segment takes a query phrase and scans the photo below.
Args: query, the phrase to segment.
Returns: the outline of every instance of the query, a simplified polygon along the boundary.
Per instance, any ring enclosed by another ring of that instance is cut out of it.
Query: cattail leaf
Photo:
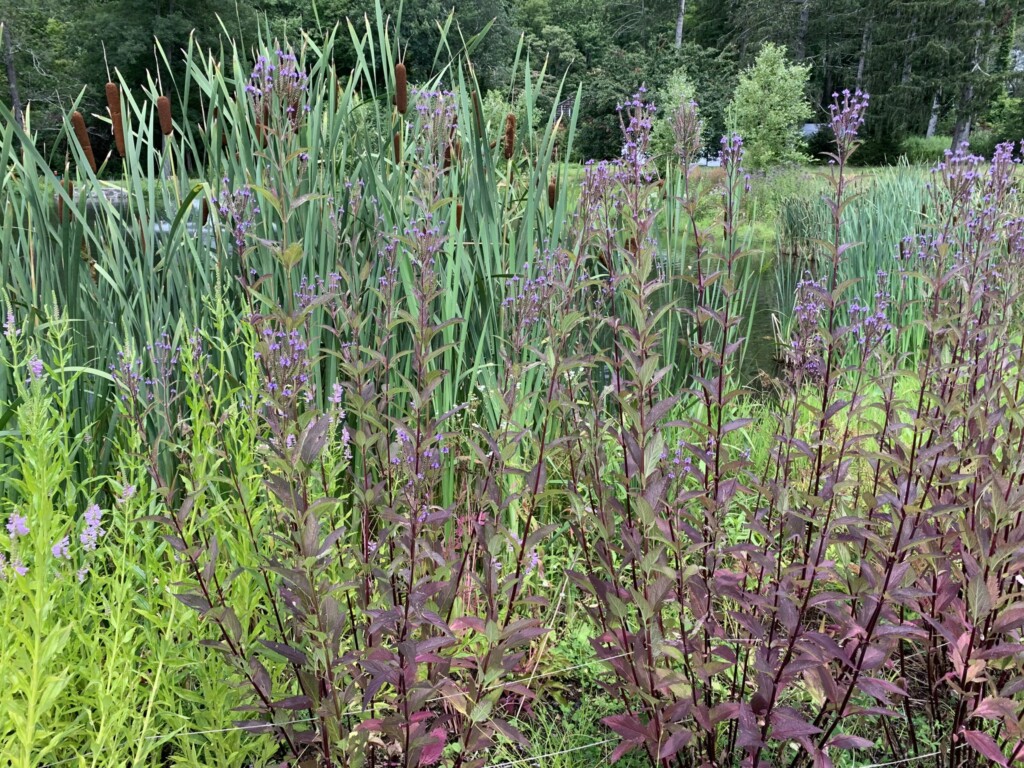
[[[194,184],[179,206],[171,225],[168,237],[168,242],[175,242],[178,229],[191,210],[195,199],[198,195],[202,194],[205,188],[203,184]]]

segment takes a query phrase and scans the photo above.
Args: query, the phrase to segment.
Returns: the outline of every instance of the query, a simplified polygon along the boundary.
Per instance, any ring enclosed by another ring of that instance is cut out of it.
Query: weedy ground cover
[[[114,87],[123,150],[124,203],[89,194],[103,185],[80,145],[62,183],[54,178],[28,132],[7,119],[0,134],[12,172],[2,211],[4,319],[0,374],[0,620],[13,641],[0,646],[0,755],[13,766],[114,765],[474,766],[621,763],[682,766],[854,765],[899,760],[953,767],[1020,763],[1024,754],[1021,632],[1024,625],[1020,281],[1024,226],[1009,145],[988,164],[960,150],[922,179],[878,176],[867,189],[847,169],[868,102],[863,93],[837,95],[830,120],[837,141],[823,202],[762,194],[744,171],[742,137],[726,137],[716,177],[695,170],[702,130],[696,104],[674,113],[675,155],[663,175],[649,153],[655,107],[642,91],[621,106],[622,156],[573,171],[565,162],[575,130],[536,110],[539,77],[525,60],[510,88],[517,113],[488,123],[467,59],[457,54],[436,79],[412,88],[396,31],[380,11],[375,20],[299,46],[262,45],[253,61],[233,48],[217,59],[191,49],[178,97],[202,102],[203,126],[175,121],[155,88],[143,96]],[[767,258],[751,247],[751,220],[772,211],[784,223],[780,261],[772,371],[752,386],[747,363]],[[335,45],[352,45],[358,63],[344,80],[330,66]]]

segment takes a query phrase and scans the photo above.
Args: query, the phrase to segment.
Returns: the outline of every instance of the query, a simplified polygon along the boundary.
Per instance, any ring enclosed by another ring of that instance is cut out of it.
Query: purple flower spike
[[[86,526],[85,530],[80,534],[80,540],[86,552],[90,552],[95,550],[99,540],[106,532],[101,526],[102,510],[98,505],[94,504],[88,508],[84,514],[84,519]]]
[[[58,559],[70,559],[70,540],[69,536],[66,536],[50,548],[54,558]]]
[[[27,518],[16,513],[11,513],[6,527],[9,535],[12,540],[16,540],[17,538],[27,536],[29,532],[29,528],[27,524]]]

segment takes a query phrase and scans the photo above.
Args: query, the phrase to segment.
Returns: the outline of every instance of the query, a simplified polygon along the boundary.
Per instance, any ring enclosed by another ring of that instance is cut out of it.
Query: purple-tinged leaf
[[[183,553],[187,551],[188,547],[184,541],[178,536],[170,534],[163,534],[162,537],[176,552]]]
[[[202,594],[191,592],[189,593],[179,593],[174,595],[178,600],[188,607],[197,611],[201,614],[205,614],[211,607],[208,601]]]
[[[662,744],[658,753],[658,759],[661,761],[669,760],[675,757],[679,751],[691,740],[692,736],[690,730],[680,729],[671,734]]]
[[[994,720],[1016,720],[1016,707],[1015,702],[1007,698],[993,697],[985,697],[973,711],[970,716],[980,718]]]
[[[435,764],[441,759],[447,739],[447,734],[444,728],[440,726],[431,730],[426,742],[422,749],[418,762],[418,766],[430,766]]]
[[[843,750],[866,749],[876,746],[872,740],[863,737],[841,734],[834,737],[828,742],[828,746]]]
[[[787,741],[820,733],[821,729],[806,721],[796,710],[789,708],[780,708],[773,712],[770,719],[771,727],[769,738],[781,741]]]
[[[996,764],[1004,767],[1008,765],[1007,759],[992,736],[981,731],[973,730],[963,730],[962,735],[969,746],[984,757]]]
[[[1001,633],[1009,632],[1024,627],[1024,604],[1018,603],[1000,611],[996,619],[993,624],[993,631]]]
[[[249,662],[251,682],[262,699],[266,700],[270,699],[272,690],[271,679],[267,670],[256,657],[250,657]]]
[[[315,461],[326,444],[328,432],[332,417],[328,415],[324,415],[311,421],[306,427],[300,437],[299,452],[302,462],[308,465]]]
[[[304,653],[286,644],[261,639],[259,642],[273,652],[291,662],[300,666],[307,666],[308,660]]]
[[[273,702],[272,706],[277,709],[290,710],[305,710],[313,708],[313,700],[308,696],[300,695],[289,697]]]

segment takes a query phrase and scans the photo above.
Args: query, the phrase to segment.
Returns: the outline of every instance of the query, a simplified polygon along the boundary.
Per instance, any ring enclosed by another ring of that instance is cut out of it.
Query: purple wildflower
[[[106,532],[101,526],[102,510],[97,504],[93,504],[85,510],[84,517],[86,527],[80,535],[80,540],[84,548],[87,552],[96,550],[98,541]]]
[[[51,547],[51,551],[54,558],[58,559],[70,559],[70,540],[69,536],[66,536]]]
[[[16,512],[11,514],[6,527],[9,535],[12,540],[28,535],[29,531],[26,517],[19,515]]]
[[[36,356],[33,356],[28,362],[28,366],[30,374],[29,382],[39,381],[43,379],[45,375],[43,361]]]

